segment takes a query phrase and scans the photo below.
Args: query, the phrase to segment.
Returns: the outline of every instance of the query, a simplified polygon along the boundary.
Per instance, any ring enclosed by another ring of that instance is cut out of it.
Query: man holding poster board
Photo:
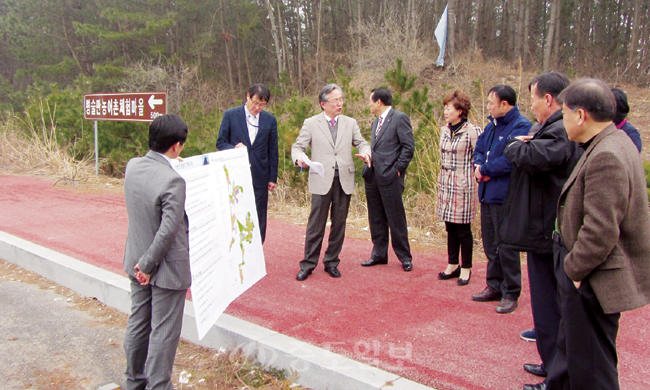
[[[176,115],[164,115],[156,118],[151,124],[149,130],[149,151],[146,156],[132,159],[127,164],[124,183],[124,190],[128,219],[128,230],[123,263],[131,283],[131,314],[128,320],[124,344],[127,362],[126,377],[126,389],[172,389],[171,374],[181,331],[186,292],[191,284],[188,237],[188,222],[184,207],[186,195],[185,180],[171,167],[171,160],[176,159],[182,150],[188,134],[187,125]]]

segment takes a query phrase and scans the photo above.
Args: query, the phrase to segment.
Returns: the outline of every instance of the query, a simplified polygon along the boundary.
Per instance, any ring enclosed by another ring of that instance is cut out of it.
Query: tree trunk
[[[548,30],[547,37],[544,48],[543,69],[544,71],[548,71],[551,66],[551,58],[552,50],[554,42],[555,26],[557,22],[561,0],[553,0],[552,7],[551,5],[550,20]]]
[[[524,0],[519,3],[517,15],[517,19],[515,33],[515,38],[514,59],[517,63],[524,56],[522,51],[523,47],[523,41],[527,39],[527,35],[525,34],[524,27],[525,16],[526,14],[527,1]]]
[[[469,48],[471,54],[472,53],[471,57],[473,60],[473,54],[477,47],[477,37],[481,30],[481,26],[482,20],[481,16],[482,10],[482,0],[476,0],[475,2],[476,6],[475,23],[474,23],[472,35]]]
[[[222,36],[223,36],[226,48],[226,54],[229,82],[231,92],[234,94],[235,90],[233,77],[231,60],[230,47],[230,35],[226,32],[225,28],[224,19],[224,9],[223,0],[220,0],[221,10],[220,14],[220,18],[222,30]]]
[[[277,68],[277,77],[276,81],[280,79],[280,76],[283,71],[283,64],[281,50],[281,44],[279,40],[277,28],[275,22],[275,18],[273,8],[270,2],[270,0],[266,0],[266,5],[268,10],[270,23],[271,23],[271,31],[272,37],[274,41],[274,45],[276,54]]]
[[[284,21],[282,16],[281,3],[282,0],[278,0],[277,14],[278,16],[278,26],[280,34],[280,41],[282,45],[282,54],[283,68],[285,72],[289,73],[288,50],[286,44],[285,30],[285,26]]]
[[[640,14],[641,6],[641,0],[634,0],[634,10],[632,22],[632,28],[631,39],[629,47],[628,58],[628,64],[632,65],[632,61],[638,63],[638,59],[637,52],[639,45],[640,34],[642,25],[641,22],[641,12]],[[633,68],[637,68],[634,65]]]
[[[317,37],[316,54],[315,58],[316,66],[316,82],[317,86],[320,85],[320,60],[321,38],[322,11],[323,0],[319,0],[318,5],[317,28]]]
[[[297,43],[298,51],[297,60],[298,82],[298,88],[299,96],[303,97],[303,77],[302,73],[303,49],[302,30],[301,11],[300,2],[296,0],[295,5],[298,34]]]
[[[453,62],[455,53],[455,29],[456,23],[455,10],[455,6],[456,0],[448,0],[448,20],[447,39],[446,50],[449,55],[449,62]]]

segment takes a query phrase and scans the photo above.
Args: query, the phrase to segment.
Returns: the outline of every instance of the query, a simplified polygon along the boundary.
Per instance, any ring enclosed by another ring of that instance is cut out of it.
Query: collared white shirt
[[[254,141],[258,131],[259,125],[259,118],[261,113],[255,116],[251,114],[246,105],[244,105],[246,119],[249,136],[251,144],[252,145]]]

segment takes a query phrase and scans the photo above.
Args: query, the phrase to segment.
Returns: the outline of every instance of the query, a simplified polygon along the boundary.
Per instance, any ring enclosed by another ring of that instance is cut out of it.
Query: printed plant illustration
[[[245,252],[244,243],[252,244],[253,232],[255,225],[251,217],[251,213],[249,211],[246,216],[245,223],[240,222],[236,217],[235,208],[236,204],[239,203],[240,197],[243,192],[243,187],[231,181],[227,167],[224,165],[223,167],[226,177],[229,189],[229,197],[231,220],[231,228],[232,238],[229,247],[230,252],[236,241],[236,237],[239,236],[241,253],[242,253],[242,262],[238,265],[241,283],[243,284],[243,271],[242,266],[245,265],[244,256]]]

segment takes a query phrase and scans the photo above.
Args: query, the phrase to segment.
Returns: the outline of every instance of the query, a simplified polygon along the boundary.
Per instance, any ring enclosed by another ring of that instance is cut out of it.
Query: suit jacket
[[[260,111],[258,132],[252,144],[250,140],[244,107],[243,105],[225,111],[222,120],[216,145],[219,150],[233,149],[240,142],[247,146],[253,186],[257,188],[267,188],[269,182],[277,183],[278,161],[278,142],[277,121],[275,117],[266,111]]]
[[[188,289],[191,284],[188,235],[188,221],[185,212],[185,199],[186,189],[184,179],[175,171],[164,157],[150,150],[144,157],[131,159],[127,164],[124,185],[125,199],[128,217],[128,231],[123,262],[125,272],[133,278],[135,274],[134,265],[139,264],[140,271],[151,275],[150,283],[158,287],[177,290]]]
[[[609,314],[635,309],[650,303],[650,217],[643,165],[636,148],[626,134],[620,131],[612,124],[593,138],[562,189],[557,210],[559,230],[569,252],[564,261],[564,269],[571,280],[578,281],[588,279],[605,313]]]
[[[362,136],[356,120],[343,115],[339,115],[337,121],[338,126],[336,143],[334,143],[324,112],[323,112],[305,120],[296,141],[292,146],[292,159],[294,163],[311,146],[311,160],[323,164],[325,173],[324,178],[314,171],[309,171],[309,190],[311,194],[323,195],[327,194],[333,182],[335,167],[338,163],[340,183],[345,194],[351,194],[354,190],[354,182],[355,168],[352,153],[352,145],[356,148],[359,154],[371,154],[370,146]]]
[[[371,138],[372,160],[371,167],[364,166],[362,175],[367,182],[373,175],[374,174],[379,185],[387,185],[399,178],[398,172],[404,177],[407,168],[413,156],[415,146],[415,142],[409,117],[402,112],[391,108],[386,117],[380,130],[378,137],[376,137],[376,131],[379,117],[374,120],[371,126]]]

